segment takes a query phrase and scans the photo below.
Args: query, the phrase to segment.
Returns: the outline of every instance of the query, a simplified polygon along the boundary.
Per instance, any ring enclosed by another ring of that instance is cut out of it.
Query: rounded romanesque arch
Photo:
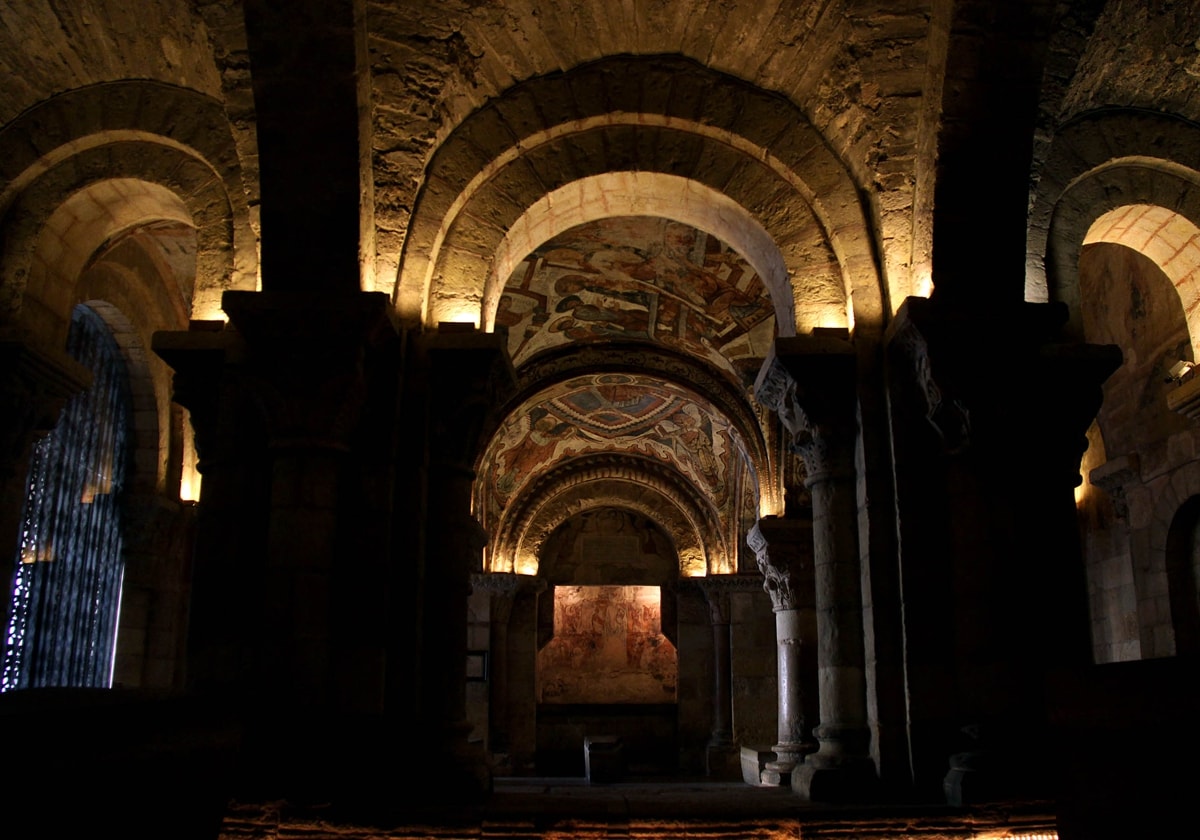
[[[432,324],[447,320],[482,320],[488,283],[518,251],[547,240],[556,230],[613,212],[604,202],[633,207],[638,202],[639,182],[672,185],[654,212],[689,218],[696,208],[689,191],[725,196],[727,226],[744,231],[742,246],[778,287],[781,262],[791,296],[774,287],[776,310],[793,310],[796,329],[882,323],[883,299],[879,274],[871,252],[868,228],[852,179],[811,123],[784,99],[674,57],[640,58],[622,57],[524,83],[471,116],[450,135],[432,159],[405,243],[395,297],[401,319]],[[645,102],[636,76],[656,61],[706,76],[712,90],[680,112],[680,101]],[[780,255],[777,260],[764,244],[769,238]],[[781,330],[788,330],[794,318],[781,319]]]
[[[1196,522],[1196,497],[1200,497],[1200,462],[1194,461],[1179,467],[1162,480],[1148,485],[1153,505],[1148,529],[1149,545],[1145,562],[1134,566],[1139,598],[1139,618],[1142,625],[1143,657],[1158,657],[1174,655],[1178,652],[1177,618],[1185,622],[1185,643],[1190,646],[1197,639],[1189,634],[1195,633],[1194,612],[1190,616],[1181,606],[1188,594],[1195,602],[1196,592],[1182,592],[1184,581],[1191,581],[1191,576],[1183,573],[1181,555],[1186,553],[1190,561],[1190,545],[1184,548],[1183,544],[1189,542]]]
[[[752,468],[759,515],[771,515],[782,510],[782,487],[778,459],[770,458],[767,437],[771,427],[764,425],[747,400],[744,391],[737,388],[727,379],[686,357],[663,348],[631,347],[599,347],[584,345],[530,359],[519,371],[517,387],[510,405],[514,408],[543,390],[580,375],[598,372],[643,373],[701,395],[737,432],[744,449],[744,456]]]
[[[523,495],[519,505],[506,513],[496,529],[491,555],[492,571],[507,571],[510,567],[527,574],[534,573],[542,545],[561,522],[580,512],[603,506],[627,507],[657,522],[671,537],[679,556],[681,576],[703,575],[709,571],[728,570],[728,550],[724,542],[716,514],[705,498],[673,470],[639,457],[605,455],[570,460],[545,474]]]
[[[1134,110],[1103,111],[1083,114],[1059,130],[1047,160],[1046,174],[1039,183],[1030,217],[1025,299],[1033,301],[1056,300],[1068,305],[1068,333],[1078,340],[1083,337],[1079,269],[1080,250],[1090,242],[1121,242],[1154,258],[1177,283],[1186,308],[1195,296],[1190,290],[1200,257],[1200,245],[1193,231],[1200,223],[1200,126],[1186,120]],[[1139,217],[1148,224],[1140,228],[1134,224]]]
[[[0,197],[0,316],[6,322],[18,320],[38,249],[48,227],[60,237],[70,228],[71,258],[136,225],[165,220],[187,223],[197,231],[196,280],[191,297],[194,318],[220,318],[220,294],[226,289],[256,287],[256,248],[235,148],[221,104],[196,92],[152,82],[122,82],[97,85],[58,95],[30,109],[0,131],[0,174],[5,182]],[[53,218],[75,200],[78,219]],[[50,135],[40,130],[48,124],[57,127]]]

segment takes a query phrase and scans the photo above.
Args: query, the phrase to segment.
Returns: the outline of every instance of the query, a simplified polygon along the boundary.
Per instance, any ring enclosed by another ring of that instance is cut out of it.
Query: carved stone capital
[[[912,312],[921,309],[922,305],[911,298],[896,316],[890,331],[890,350],[908,366],[923,401],[925,417],[942,438],[946,451],[953,454],[967,449],[971,436],[971,413],[960,399],[946,394],[934,374],[929,335],[919,327],[920,321]]]
[[[158,331],[152,338],[152,348],[173,370],[173,399],[188,410],[195,436],[195,444],[201,473],[219,457],[219,418],[223,383],[228,362],[240,353],[243,343],[237,333],[217,328],[204,328],[185,331]]]
[[[471,575],[472,590],[476,592],[484,591],[490,593],[490,607],[493,620],[507,622],[510,617],[515,599],[521,592],[535,590],[540,591],[545,588],[545,581],[531,576],[500,572],[478,572]]]
[[[273,448],[348,449],[367,396],[370,352],[383,346],[397,335],[389,319],[390,304],[383,293],[336,294],[308,292],[257,292],[229,291],[223,295],[223,306],[246,343],[245,376],[254,380],[253,392],[259,396]]]
[[[729,624],[731,620],[731,595],[740,592],[756,591],[762,587],[762,581],[757,575],[711,575],[691,579],[702,592],[709,607],[711,623],[715,625]]]
[[[1067,310],[1060,304],[1023,303],[984,310],[947,306],[922,298],[908,298],[888,330],[888,347],[897,363],[907,363],[925,402],[925,413],[952,455],[976,447],[998,462],[1009,463],[1015,457],[1052,473],[1073,485],[1078,483],[1079,459],[1086,448],[1086,431],[1099,409],[1103,383],[1122,361],[1117,347],[1058,341]]]
[[[1128,455],[1111,459],[1089,472],[1089,481],[1107,493],[1112,501],[1116,515],[1121,519],[1128,519],[1129,510],[1126,488],[1129,484],[1141,481],[1139,457],[1135,452]]]
[[[791,338],[777,339],[757,378],[755,392],[758,401],[776,412],[790,448],[800,454],[807,466],[809,486],[832,478],[853,475],[856,428],[856,358],[853,346],[843,339],[820,336],[799,336]]]
[[[439,330],[420,337],[420,348],[429,362],[431,438],[431,450],[435,459],[445,466],[471,469],[482,444],[500,421],[499,410],[515,389],[516,378],[508,352],[505,336],[500,333],[486,333],[473,329],[456,329],[457,325],[443,325]]]
[[[758,567],[764,578],[763,588],[771,598],[774,612],[797,609],[813,605],[815,599],[812,530],[812,524],[810,520],[769,518],[760,519],[747,535],[747,544],[755,553]]]

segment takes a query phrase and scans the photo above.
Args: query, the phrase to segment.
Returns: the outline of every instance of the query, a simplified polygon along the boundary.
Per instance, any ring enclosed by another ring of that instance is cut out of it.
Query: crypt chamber
[[[35,836],[432,838],[606,836],[1080,838],[1140,836],[1186,820],[1190,775],[1178,766],[1200,742],[1189,684],[1200,661],[1200,104],[1200,7],[1180,0],[772,0],[768,1],[426,0],[14,0],[0,5],[0,518],[0,705],[10,766],[0,803]],[[704,806],[629,805],[636,788],[662,800],[689,784]],[[595,824],[578,822],[585,795],[600,797]]]

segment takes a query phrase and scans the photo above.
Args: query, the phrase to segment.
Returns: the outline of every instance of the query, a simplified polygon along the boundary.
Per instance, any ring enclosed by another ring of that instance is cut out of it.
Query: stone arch
[[[1200,357],[1200,284],[1200,227],[1187,218],[1165,207],[1155,204],[1127,204],[1104,213],[1091,225],[1083,241],[1084,245],[1100,242],[1119,244],[1140,252],[1157,264],[1171,282],[1179,296],[1190,334],[1194,358]]]
[[[164,222],[179,224],[195,230],[192,215],[175,192],[159,184],[138,179],[106,179],[77,190],[56,206],[41,226],[32,244],[22,297],[19,321],[25,327],[57,344],[70,317],[69,307],[75,303],[75,289],[82,273],[98,252],[124,235],[146,225]],[[187,278],[184,288],[167,289],[180,316],[171,328],[185,327],[191,309],[193,278]]]
[[[30,258],[42,228],[54,212],[74,194],[105,180],[137,180],[172,191],[189,213],[199,241],[194,309],[195,317],[219,317],[220,295],[227,288],[255,288],[258,257],[236,149],[221,102],[193,91],[147,80],[99,84],[62,93],[29,109],[0,131],[0,277],[0,319],[11,322],[18,311],[30,269]]]
[[[1087,113],[1064,126],[1055,137],[1031,210],[1027,246],[1026,299],[1033,301],[1058,300],[1068,305],[1067,333],[1074,339],[1083,339],[1078,266],[1080,251],[1099,221],[1101,230],[1112,228],[1103,219],[1124,206],[1153,206],[1200,227],[1200,126],[1180,118],[1128,109]]]
[[[1165,562],[1172,628],[1174,634],[1176,654],[1194,654],[1200,652],[1200,591],[1197,587],[1196,567],[1197,531],[1200,526],[1200,496],[1191,496],[1179,507],[1168,528],[1165,552]]]
[[[408,322],[479,319],[484,286],[511,227],[540,200],[571,183],[612,172],[657,173],[687,179],[727,196],[765,230],[780,250],[793,290],[797,327],[883,323],[883,298],[880,271],[871,252],[869,228],[850,173],[807,119],[790,101],[676,57],[614,58],[522,83],[460,124],[433,157],[415,207],[401,258],[395,300],[400,317]],[[654,62],[704,76],[711,89],[679,111],[680,102],[643,103],[635,77]],[[814,311],[840,311],[837,324],[815,323]]]
[[[727,419],[738,433],[745,448],[744,454],[756,481],[760,516],[782,512],[782,484],[777,460],[769,457],[763,425],[747,401],[744,391],[739,391],[724,377],[711,371],[694,360],[664,348],[635,347],[625,348],[596,347],[584,345],[533,359],[519,369],[517,389],[509,403],[510,410],[520,405],[538,391],[584,373],[639,372],[654,375],[693,392],[713,406],[718,414]]]
[[[494,531],[489,553],[493,571],[506,571],[514,567],[526,574],[531,559],[535,565],[541,545],[562,521],[580,511],[618,502],[658,522],[672,538],[680,557],[681,573],[686,576],[705,573],[710,567],[722,568],[728,557],[715,512],[701,494],[674,471],[641,457],[607,455],[578,458],[564,462],[542,476],[522,497],[519,505],[506,511]]]
[[[58,211],[75,201],[94,204],[109,218],[89,231],[89,242],[103,229],[101,242],[139,222],[155,219],[179,220],[181,204],[197,236],[197,279],[191,305],[193,316],[208,320],[220,317],[220,294],[226,289],[253,279],[234,270],[233,226],[228,198],[220,182],[206,166],[168,146],[138,141],[99,147],[77,154],[45,174],[16,199],[0,228],[0,296],[0,317],[17,321],[34,267],[34,255],[42,235]],[[124,195],[110,183],[117,173],[117,183],[141,182],[140,195]],[[90,199],[100,193],[117,201],[109,207]],[[73,247],[66,255],[77,253]]]
[[[1177,644],[1174,629],[1162,602],[1173,600],[1174,596],[1171,592],[1171,575],[1168,568],[1168,550],[1178,545],[1179,529],[1186,525],[1188,516],[1194,509],[1187,504],[1195,497],[1200,496],[1200,462],[1192,461],[1171,472],[1168,479],[1152,484],[1152,489],[1157,491],[1150,522],[1148,551],[1144,562],[1134,565],[1139,602],[1139,619],[1141,624],[1144,655],[1161,657],[1176,654]],[[1169,634],[1167,638],[1154,639],[1164,631]],[[1147,641],[1153,641],[1152,650],[1146,651]]]
[[[95,313],[107,326],[121,353],[126,369],[132,406],[131,429],[133,438],[132,457],[129,491],[135,494],[153,492],[159,484],[160,444],[160,422],[153,376],[149,366],[149,355],[136,326],[118,307],[104,300],[86,300],[80,304]]]
[[[660,173],[634,171],[630,172],[607,172],[573,181],[542,197],[516,220],[502,238],[483,289],[481,324],[486,331],[493,331],[498,299],[513,268],[527,255],[552,237],[586,222],[620,216],[647,215],[671,219],[711,233],[744,256],[764,282],[774,302],[777,328],[780,335],[795,335],[796,308],[805,304],[795,301],[781,253],[762,226],[752,215],[722,192],[684,177]]]

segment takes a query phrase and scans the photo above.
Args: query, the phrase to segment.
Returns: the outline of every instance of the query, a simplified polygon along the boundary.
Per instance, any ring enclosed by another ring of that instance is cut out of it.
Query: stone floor
[[[703,779],[652,779],[590,785],[583,777],[526,778],[495,778],[493,792],[485,802],[459,811],[366,825],[359,821],[341,821],[317,809],[301,813],[261,806],[238,806],[227,814],[221,833],[222,840],[335,838],[339,840],[551,840],[617,838],[641,838],[645,840],[771,840],[825,838],[876,840],[998,840],[1002,839],[1049,840],[1056,837],[1052,810],[1043,803],[959,809],[938,805],[827,806],[802,803],[789,789],[751,787],[741,782],[716,782]]]
[[[937,805],[828,806],[801,802],[790,789],[751,787],[742,782],[716,782],[703,779],[679,779],[590,784],[581,778],[497,778],[492,796],[484,807],[483,836],[513,838],[617,837],[660,838],[809,838],[813,837],[902,838],[909,840],[1000,837],[1054,838],[1054,817],[1046,803],[958,809]]]

